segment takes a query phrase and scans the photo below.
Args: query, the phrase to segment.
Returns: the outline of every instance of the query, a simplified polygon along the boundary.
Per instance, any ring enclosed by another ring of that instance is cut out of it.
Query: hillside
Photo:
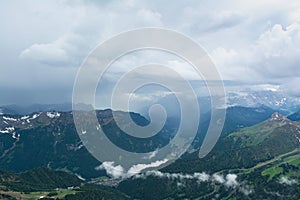
[[[20,172],[43,166],[55,169],[61,169],[78,174],[85,178],[99,177],[106,174],[104,171],[95,170],[101,163],[92,156],[82,144],[74,125],[73,117],[71,112],[40,112],[27,115],[0,115],[0,168]],[[124,138],[124,133],[118,128],[113,118],[111,109],[110,110],[97,111],[97,116],[99,121],[103,126],[104,130],[112,141],[126,148],[143,148],[147,147],[141,142],[134,146],[130,145],[133,143],[129,137]],[[145,124],[150,123],[139,114],[131,113],[134,120],[139,124]],[[157,137],[155,145],[164,139],[160,137]],[[123,115],[120,111],[119,115]]]
[[[204,199],[211,199],[220,196],[230,198],[246,199],[250,197],[256,199],[299,199],[300,195],[297,190],[300,178],[300,123],[292,121],[276,112],[269,118],[261,122],[266,116],[270,115],[271,109],[262,108],[258,109],[237,107],[230,109],[227,113],[228,117],[226,122],[227,130],[236,130],[231,133],[223,133],[214,149],[204,159],[199,159],[197,152],[189,153],[164,169],[140,175],[123,180],[117,180],[116,184],[109,184],[104,187],[105,183],[114,183],[114,179],[104,178],[106,172],[94,169],[101,164],[90,155],[81,142],[75,129],[71,112],[40,112],[25,116],[13,115],[0,115],[1,135],[0,150],[1,156],[0,163],[1,169],[8,169],[22,173],[2,171],[1,176],[3,189],[13,190],[13,192],[2,191],[1,196],[8,199],[8,196],[26,198],[19,192],[31,191],[29,195],[38,195],[34,191],[38,191],[40,195],[47,195],[58,186],[64,188],[75,183],[82,185],[78,191],[64,189],[55,194],[60,199],[95,199],[99,196],[110,199],[125,199],[129,198],[146,199],[178,199],[187,198],[196,199],[200,197]],[[152,138],[152,145],[148,146],[145,141],[125,136],[123,132],[119,130],[112,116],[111,110],[97,111],[97,117],[108,137],[117,144],[125,148],[148,149],[167,141],[171,135]],[[137,124],[146,125],[150,122],[138,114],[131,113],[132,117]],[[87,181],[81,181],[76,176],[48,169],[59,169],[88,178]],[[260,120],[258,124],[252,126],[250,125]],[[88,181],[95,177],[99,177],[91,182]],[[122,112],[118,112],[118,116],[122,117]],[[36,168],[41,166],[46,166],[49,168]],[[34,171],[23,172],[30,169]],[[237,117],[243,113],[243,117]]]
[[[174,172],[187,172],[204,171],[215,172],[223,169],[246,168],[251,167],[260,162],[273,158],[278,155],[292,151],[300,146],[299,137],[300,139],[300,123],[291,121],[285,117],[275,112],[270,119],[256,125],[239,130],[230,134],[225,137],[220,138],[214,149],[204,158],[200,160],[195,158],[197,158],[197,151],[186,158],[180,159],[172,165],[166,168],[166,170]]]
[[[64,199],[68,200],[85,199],[128,199],[125,195],[118,191],[112,188],[101,186],[95,185],[91,185],[81,180],[77,176],[61,171],[56,171],[43,167],[27,171],[22,173],[18,173],[7,171],[0,171],[0,199]]]
[[[289,119],[295,121],[300,121],[300,110],[298,110],[298,111],[288,116]]]
[[[47,168],[38,168],[28,171],[21,173],[17,173],[5,171],[0,171],[0,185],[5,187],[6,189],[15,191],[30,192],[44,190],[49,190],[57,188],[65,188],[73,186],[73,187],[78,186],[83,182],[74,175],[61,171],[53,171]]]
[[[220,139],[213,151],[204,158],[200,160],[195,153],[187,157],[178,160],[173,164],[165,168],[159,172],[150,173],[142,178],[132,178],[120,183],[119,188],[122,191],[137,198],[146,199],[178,198],[205,199],[212,199],[221,196],[227,199],[300,199],[299,187],[300,173],[300,123],[291,121],[278,113],[274,113],[271,118],[257,125],[245,128],[240,130]]]
[[[78,174],[86,178],[90,178],[105,175],[105,171],[98,171],[94,168],[102,164],[88,153],[77,134],[73,120],[73,116],[71,112],[38,112],[26,115],[0,115],[0,165],[2,169],[8,169],[20,172],[42,166],[47,166],[56,169],[61,169]],[[108,138],[117,145],[125,150],[139,152],[149,152],[167,144],[172,137],[177,128],[178,124],[168,119],[163,130],[154,136],[148,139],[136,138],[124,133],[117,126],[113,118],[111,110],[97,111],[97,117]],[[264,107],[258,108],[249,108],[237,107],[228,109],[224,132],[225,135],[232,131],[260,122],[269,117],[272,110]],[[209,116],[204,116],[200,124],[198,136],[195,140],[194,145],[195,149],[201,143],[209,121]],[[131,113],[131,116],[136,123],[142,126],[146,125],[150,122],[142,116],[136,113]],[[117,113],[121,118],[124,113],[119,112]],[[243,117],[238,117],[241,113],[245,113]]]

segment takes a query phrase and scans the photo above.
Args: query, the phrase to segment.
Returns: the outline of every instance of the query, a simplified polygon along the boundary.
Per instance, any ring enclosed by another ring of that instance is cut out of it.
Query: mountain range
[[[34,184],[25,180],[31,178],[25,173],[38,174],[33,176],[49,177],[54,181],[57,173],[65,172],[65,181],[79,182],[79,187],[76,191],[69,189],[70,195],[53,195],[57,198],[79,199],[84,198],[91,199],[101,195],[108,199],[124,199],[128,198],[143,199],[206,199],[235,199],[299,199],[300,157],[300,122],[290,120],[295,120],[298,112],[286,117],[272,109],[265,106],[253,108],[236,106],[227,108],[226,121],[221,137],[213,150],[203,159],[198,159],[198,149],[202,142],[204,132],[210,119],[210,113],[205,114],[202,118],[197,136],[190,151],[172,164],[158,171],[150,171],[122,180],[107,177],[106,170],[98,170],[101,163],[92,156],[83,145],[75,129],[72,112],[51,111],[45,112],[36,112],[24,115],[16,114],[0,114],[0,167],[2,171],[0,187],[9,188],[17,193],[10,193],[0,192],[0,195],[15,197],[25,191],[31,193],[37,190],[49,192],[60,186],[54,182],[47,179],[50,184],[40,188],[36,188],[35,184],[41,180],[33,179]],[[169,131],[167,136],[160,134],[151,140],[150,144],[144,141],[139,141],[134,138],[125,136],[118,127],[111,112],[118,112],[119,117],[126,113],[120,111],[104,110],[96,111],[98,120],[109,139],[122,148],[130,150],[154,149],[170,141],[177,121],[172,120],[167,122],[163,129]],[[148,119],[137,113],[130,113],[133,120],[138,124],[143,126],[149,123]],[[65,190],[59,190],[62,194]],[[12,178],[2,178],[7,176]],[[66,184],[64,188],[70,186]]]

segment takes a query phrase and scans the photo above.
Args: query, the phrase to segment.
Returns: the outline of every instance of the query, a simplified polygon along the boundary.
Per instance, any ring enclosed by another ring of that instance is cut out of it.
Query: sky
[[[150,1],[127,0],[105,1],[49,1],[24,1],[8,0],[0,2],[0,105],[13,104],[54,103],[70,102],[74,83],[78,69],[86,57],[97,45],[119,33],[137,28],[150,27],[157,27],[171,29],[186,35],[194,40],[204,48],[215,64],[223,80],[249,86],[253,88],[269,87],[282,91],[291,96],[300,96],[300,0],[266,0],[261,2],[248,0],[208,1],[197,0],[193,1],[168,1],[164,0]],[[131,55],[115,64],[116,68],[110,71],[108,79],[116,79],[121,71],[128,67],[155,59],[159,62],[173,66],[188,79],[197,79],[185,64],[177,59],[154,52],[144,52],[144,54]],[[164,76],[158,72],[155,76]],[[120,70],[119,66],[126,66]]]

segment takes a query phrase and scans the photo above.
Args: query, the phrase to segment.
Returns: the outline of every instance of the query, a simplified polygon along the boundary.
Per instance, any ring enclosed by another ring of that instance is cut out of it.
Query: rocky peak
[[[277,112],[276,112],[272,114],[271,120],[288,120],[286,117],[281,114]]]

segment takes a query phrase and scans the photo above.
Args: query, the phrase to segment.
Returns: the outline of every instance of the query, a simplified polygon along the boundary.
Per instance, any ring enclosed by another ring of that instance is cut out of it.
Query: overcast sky
[[[300,0],[273,0],[255,1],[251,0],[207,1],[168,1],[164,0],[150,1],[131,0],[117,1],[103,1],[99,4],[94,1],[22,1],[8,0],[0,2],[0,104],[60,103],[71,101],[72,89],[78,68],[88,53],[100,43],[121,32],[135,28],[150,27],[161,27],[178,31],[192,38],[204,47],[215,63],[224,80],[243,82],[252,85],[257,88],[262,85],[268,85],[283,91],[290,95],[300,96]],[[180,62],[170,59],[163,62],[174,66],[184,74],[194,79],[185,68],[180,69]],[[136,64],[136,56],[140,59],[138,55],[132,57],[128,57],[125,63]],[[163,60],[164,56],[160,57],[150,53],[154,57]]]

